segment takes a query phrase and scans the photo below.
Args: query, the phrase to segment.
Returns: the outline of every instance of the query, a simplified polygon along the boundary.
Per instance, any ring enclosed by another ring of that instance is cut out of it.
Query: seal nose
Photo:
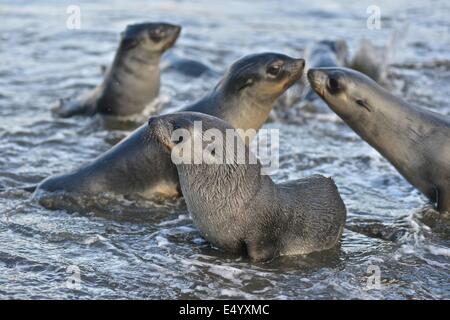
[[[310,82],[312,83],[314,80],[314,75],[316,71],[315,69],[309,69],[307,73],[307,77]]]

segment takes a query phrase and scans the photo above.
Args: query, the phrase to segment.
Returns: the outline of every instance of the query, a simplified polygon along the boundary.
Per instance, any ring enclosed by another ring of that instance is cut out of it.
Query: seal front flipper
[[[95,102],[92,98],[95,94],[96,89],[94,92],[89,92],[89,94],[83,97],[75,99],[60,99],[58,105],[51,110],[54,115],[64,118],[67,118],[76,115],[92,115],[96,113],[96,106]]]
[[[252,261],[259,262],[267,262],[274,259],[279,254],[278,249],[275,244],[275,241],[270,241],[266,239],[257,239],[253,240],[248,240],[245,242],[247,251],[247,255],[249,256]]]

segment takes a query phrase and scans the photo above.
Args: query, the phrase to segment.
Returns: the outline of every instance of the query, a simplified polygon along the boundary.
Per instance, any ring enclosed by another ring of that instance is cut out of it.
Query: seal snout
[[[311,68],[310,68],[307,73],[307,77],[311,85],[311,86],[318,94],[323,95],[327,77],[326,73],[319,69]]]
[[[181,26],[177,25],[171,25],[170,29],[169,30],[170,34],[176,39],[180,35],[182,28]]]
[[[160,117],[151,117],[148,121],[148,127],[151,138],[152,137],[158,141],[166,148],[170,151],[171,150],[170,135],[169,129],[167,127],[167,123]]]

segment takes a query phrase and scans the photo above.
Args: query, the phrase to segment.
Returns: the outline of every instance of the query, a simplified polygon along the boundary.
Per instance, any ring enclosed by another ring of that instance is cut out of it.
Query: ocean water
[[[176,55],[201,61],[220,74],[235,60],[248,53],[275,51],[302,58],[304,48],[315,41],[326,39],[345,39],[353,56],[364,38],[381,48],[383,69],[386,73],[386,86],[407,101],[449,116],[448,84],[450,80],[450,4],[446,1],[378,1],[381,12],[381,29],[367,29],[367,8],[372,1],[250,1],[131,1],[78,1],[81,11],[81,29],[68,29],[66,24],[69,1],[0,1],[0,174],[0,262],[0,298],[77,298],[197,299],[220,298],[285,299],[449,299],[450,234],[448,225],[428,206],[425,198],[399,175],[391,165],[326,108],[316,113],[299,112],[301,118],[288,122],[272,121],[264,127],[280,129],[280,168],[272,175],[275,181],[286,181],[318,173],[333,177],[347,206],[348,219],[340,247],[331,252],[279,258],[269,263],[251,263],[245,258],[230,255],[210,246],[201,236],[190,218],[183,201],[157,202],[121,198],[95,199],[90,212],[49,211],[32,201],[30,194],[16,188],[37,183],[52,174],[65,172],[92,159],[110,147],[108,140],[119,130],[105,130],[100,118],[55,119],[49,111],[58,99],[82,93],[101,81],[100,66],[111,63],[121,32],[127,24],[146,21],[167,21],[181,24],[184,30],[172,51]],[[167,110],[175,109],[202,97],[220,77],[211,74],[192,79],[175,72],[165,72],[162,76],[161,100]],[[380,285],[372,285],[379,274]]]

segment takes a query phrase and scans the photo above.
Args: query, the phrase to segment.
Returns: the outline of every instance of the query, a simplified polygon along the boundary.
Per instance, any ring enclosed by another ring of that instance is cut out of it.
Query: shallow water
[[[426,199],[412,187],[379,155],[330,112],[308,115],[296,124],[270,123],[266,127],[280,129],[280,168],[273,176],[276,181],[284,181],[318,173],[334,177],[348,208],[348,220],[340,248],[333,251],[302,257],[284,257],[267,264],[253,264],[245,259],[225,254],[211,247],[202,238],[190,219],[183,202],[157,203],[116,198],[96,200],[91,214],[69,214],[64,211],[49,211],[32,202],[29,193],[12,189],[0,192],[0,298],[266,298],[270,299],[375,298],[449,298],[450,234],[448,226],[436,219],[434,212],[425,207]],[[94,4],[81,0],[82,30],[67,30],[66,25],[66,9],[71,1],[0,1],[0,188],[9,188],[33,184],[52,174],[64,172],[91,159],[110,147],[107,141],[115,132],[104,130],[99,118],[53,119],[49,110],[59,98],[76,95],[101,81],[100,65],[109,64],[116,48],[119,33],[127,24],[148,20],[164,20],[179,23],[185,28],[173,52],[178,55],[198,59],[220,72],[241,55],[267,50],[283,52],[298,57],[305,46],[317,40],[342,38],[347,39],[351,52],[355,52],[362,37],[388,49],[388,82],[393,91],[408,101],[450,116],[448,85],[450,78],[450,4],[443,0],[425,6],[419,1],[398,1],[381,3],[382,27],[379,31],[366,29],[366,9],[371,1],[350,1],[340,4],[322,0],[304,3],[293,1],[261,1],[248,3],[199,1],[194,4],[184,1],[133,1],[122,2],[99,1]],[[161,99],[167,108],[176,108],[201,97],[218,79],[210,76],[193,79],[172,72],[163,74]],[[373,288],[367,286],[370,265],[380,269],[381,287]],[[71,267],[80,269],[80,288],[67,287]],[[402,35],[389,45],[389,40],[396,32]]]

